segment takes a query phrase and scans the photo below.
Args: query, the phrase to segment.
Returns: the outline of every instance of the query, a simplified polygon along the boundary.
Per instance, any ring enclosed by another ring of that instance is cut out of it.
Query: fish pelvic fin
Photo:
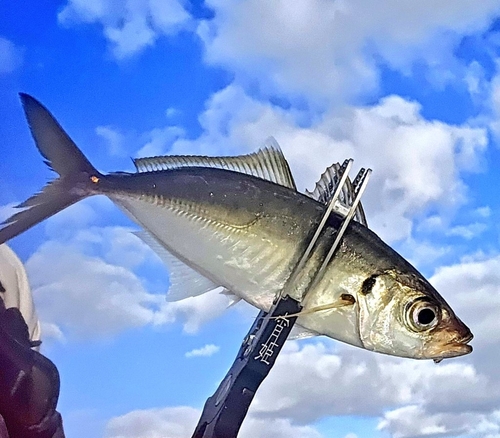
[[[295,323],[287,339],[288,340],[294,340],[305,339],[318,336],[321,334],[318,332],[304,328],[304,327],[297,323]]]
[[[96,170],[47,109],[39,102],[28,94],[20,93],[20,97],[31,132],[37,147],[49,168],[58,173],[59,177],[49,183],[38,193],[15,207],[23,210],[13,215],[1,224],[4,226],[0,229],[0,244],[20,234],[40,222],[82,199],[95,193],[92,186],[103,176]]]

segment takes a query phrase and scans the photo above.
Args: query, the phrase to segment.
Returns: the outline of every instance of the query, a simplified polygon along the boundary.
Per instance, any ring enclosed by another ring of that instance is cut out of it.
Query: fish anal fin
[[[170,302],[178,301],[186,298],[200,295],[217,288],[219,286],[186,264],[166,249],[158,240],[155,236],[145,231],[139,231],[133,233],[147,244],[152,249],[168,267],[170,275],[170,286],[165,299]]]

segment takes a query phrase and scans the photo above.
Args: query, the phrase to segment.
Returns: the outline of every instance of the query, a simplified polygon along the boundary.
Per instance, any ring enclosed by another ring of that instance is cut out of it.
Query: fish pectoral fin
[[[338,300],[331,303],[326,304],[314,307],[300,311],[300,312],[283,316],[273,317],[276,318],[286,318],[293,317],[297,316],[298,317],[321,311],[336,309],[348,306],[355,304],[355,299],[352,295],[348,294],[342,294]]]
[[[185,167],[203,167],[223,169],[234,171],[258,177],[292,189],[296,190],[296,186],[288,164],[278,144],[274,138],[270,137],[266,142],[264,148],[258,150],[257,152],[245,155],[233,156],[224,156],[214,157],[190,155],[176,155],[141,158],[133,160],[138,173],[162,170],[168,170]]]
[[[180,260],[166,249],[160,241],[153,235],[145,231],[139,231],[133,233],[146,243],[154,251],[168,267],[170,276],[170,286],[165,299],[170,302],[179,301],[183,299],[200,295],[215,289],[219,286]]]
[[[314,307],[301,311],[296,315],[300,316],[317,312],[322,311],[340,308],[353,305],[356,302],[353,296],[349,294],[342,294],[340,298],[337,301],[319,306]]]

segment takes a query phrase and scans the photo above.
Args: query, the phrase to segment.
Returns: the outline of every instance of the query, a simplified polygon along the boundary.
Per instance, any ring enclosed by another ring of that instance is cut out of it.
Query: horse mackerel
[[[139,172],[103,174],[95,169],[45,107],[29,95],[21,94],[22,102],[36,145],[50,167],[60,176],[18,207],[24,208],[7,220],[0,232],[1,244],[72,204],[92,195],[105,195],[121,208],[144,230],[138,234],[166,260],[179,259],[184,273],[189,273],[198,283],[177,284],[178,290],[169,294],[175,299],[196,295],[221,285],[230,293],[263,310],[269,309],[275,294],[283,288],[307,246],[325,210],[325,204],[296,190],[288,165],[277,146],[247,156],[219,158],[187,156],[159,157],[136,161]],[[472,334],[441,296],[417,270],[362,223],[353,221],[347,228],[337,252],[327,267],[322,278],[309,289],[303,303],[303,310],[297,322],[305,334],[324,335],[362,348],[396,356],[438,360],[470,353]],[[308,288],[332,242],[341,217],[332,212],[308,261],[297,277],[292,294],[297,297]]]

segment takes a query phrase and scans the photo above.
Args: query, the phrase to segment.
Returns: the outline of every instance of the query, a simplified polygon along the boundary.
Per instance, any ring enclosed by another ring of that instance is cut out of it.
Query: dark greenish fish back
[[[309,230],[317,222],[325,207],[318,202],[294,190],[284,187],[254,176],[223,169],[195,167],[185,167],[166,171],[131,174],[111,174],[103,177],[95,187],[99,192],[111,196],[118,194],[148,197],[157,202],[162,199],[166,202],[173,201],[178,201],[198,206],[218,206],[221,210],[236,211],[250,215],[265,217],[271,215],[290,219],[294,218],[298,222],[307,222],[302,225]]]

